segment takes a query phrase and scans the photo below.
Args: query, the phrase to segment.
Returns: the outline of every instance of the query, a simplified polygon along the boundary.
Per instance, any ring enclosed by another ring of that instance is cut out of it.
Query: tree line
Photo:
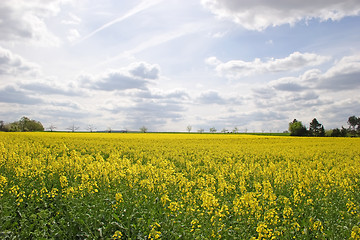
[[[349,117],[347,122],[349,126],[347,128],[341,127],[341,129],[337,128],[332,129],[326,132],[323,125],[315,118],[310,122],[308,130],[302,122],[295,119],[289,123],[289,131],[291,136],[308,136],[323,137],[327,136],[334,137],[343,137],[352,136],[350,137],[360,136],[360,117],[353,116]]]
[[[341,129],[337,128],[325,131],[324,126],[315,118],[310,122],[308,130],[302,122],[295,119],[289,123],[289,131],[291,136],[309,136],[322,137],[326,136],[337,137],[343,137],[352,136],[350,137],[360,136],[360,117],[352,116],[348,118],[348,129],[342,126]],[[14,122],[6,123],[0,119],[0,131],[11,132],[25,132],[40,131],[44,131],[44,128],[41,122],[34,120],[30,119],[24,116],[19,120]],[[147,132],[147,128],[144,126],[139,130],[142,132]],[[216,132],[216,128],[211,128],[210,130],[211,134]],[[187,127],[187,131],[190,132],[192,128],[189,124]],[[70,130],[74,131],[77,129],[74,124]],[[91,124],[88,129],[92,132],[94,128]],[[52,131],[57,127],[52,126],[48,128]],[[231,132],[237,133],[238,129],[237,127]],[[224,128],[221,132],[225,133],[229,131]],[[205,131],[202,129],[197,132],[201,133]]]
[[[17,121],[9,123],[5,123],[5,122],[1,120],[0,123],[0,131],[11,132],[27,132],[40,131],[44,131],[44,128],[42,124],[38,121],[30,119],[27,117],[23,116],[19,121]]]

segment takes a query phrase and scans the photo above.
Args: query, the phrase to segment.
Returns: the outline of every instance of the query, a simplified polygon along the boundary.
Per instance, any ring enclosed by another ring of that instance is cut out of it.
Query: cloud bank
[[[137,89],[147,89],[147,87],[151,82],[151,81],[159,78],[160,69],[158,65],[154,64],[150,64],[145,62],[135,62],[124,68],[120,68],[119,70],[110,70],[105,73],[98,76],[84,75],[79,76],[80,86],[95,90],[114,91],[118,90]]]
[[[36,45],[51,46],[59,46],[61,40],[51,32],[45,22],[45,19],[58,14],[60,10],[61,0],[51,0],[47,1],[35,0],[34,1],[20,0],[14,1],[6,0],[0,2],[0,32],[2,33],[0,36],[0,41],[12,41],[17,42],[26,40]]]
[[[215,67],[216,72],[221,76],[225,76],[229,78],[235,79],[248,76],[268,73],[281,72],[294,71],[299,70],[306,67],[310,67],[319,65],[331,59],[326,56],[322,56],[312,53],[306,53],[294,52],[287,57],[278,59],[271,58],[264,61],[258,58],[251,62],[248,62],[240,60],[231,60],[227,62],[222,62],[215,57],[206,58],[205,62],[210,65]]]
[[[360,11],[360,2],[356,0],[345,0],[341,1],[335,0],[311,0],[299,1],[277,0],[272,1],[264,0],[252,1],[254,0],[244,0],[240,1],[236,0],[201,0],[202,4],[212,12],[221,18],[229,19],[249,30],[261,31],[271,26],[279,26],[285,24],[293,25],[298,22],[303,20],[318,19],[321,21],[334,20],[332,21],[339,20],[347,16],[352,16],[359,15]]]
[[[3,48],[0,45],[0,75],[21,75],[25,74],[32,75],[34,76],[39,74],[40,70],[41,69],[39,65],[30,62],[26,60],[20,56],[14,53],[7,49]]]

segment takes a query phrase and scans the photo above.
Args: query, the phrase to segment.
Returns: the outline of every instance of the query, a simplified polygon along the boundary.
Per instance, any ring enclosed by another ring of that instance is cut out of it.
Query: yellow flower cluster
[[[115,239],[133,239],[139,237],[151,239],[204,239],[208,238],[215,239],[289,239],[294,237],[306,239],[319,238],[344,238],[359,239],[360,207],[360,138],[308,138],[259,136],[235,134],[136,134],[64,133],[0,133],[0,202],[14,202],[19,209],[29,203],[50,204],[53,208],[79,200],[94,201],[99,198],[110,202],[110,216],[101,220],[103,225],[109,224],[112,232],[108,237]],[[65,209],[55,211],[61,215],[69,211]]]

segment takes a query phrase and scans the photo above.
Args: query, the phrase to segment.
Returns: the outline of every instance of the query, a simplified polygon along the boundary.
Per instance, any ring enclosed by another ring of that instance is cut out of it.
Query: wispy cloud
[[[203,29],[204,25],[204,24],[200,22],[198,23],[189,23],[185,24],[174,30],[158,35],[155,36],[142,42],[135,47],[126,51],[123,52],[105,61],[100,63],[99,65],[104,65],[122,58],[130,57],[130,58],[135,54],[139,53],[148,49],[168,42],[186,35],[191,34],[197,32],[202,29]]]
[[[82,38],[76,42],[76,44],[81,42],[91,37],[97,33],[115,24],[125,20],[126,19],[134,15],[162,2],[164,0],[144,0],[141,2],[125,14],[124,15],[113,20],[103,25],[87,35]]]

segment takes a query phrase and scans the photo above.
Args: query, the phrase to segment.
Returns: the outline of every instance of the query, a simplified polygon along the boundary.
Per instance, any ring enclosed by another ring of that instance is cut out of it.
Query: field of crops
[[[0,133],[0,239],[226,239],[315,239],[360,239],[360,138],[307,138],[239,135],[235,134],[118,134],[96,133]]]

